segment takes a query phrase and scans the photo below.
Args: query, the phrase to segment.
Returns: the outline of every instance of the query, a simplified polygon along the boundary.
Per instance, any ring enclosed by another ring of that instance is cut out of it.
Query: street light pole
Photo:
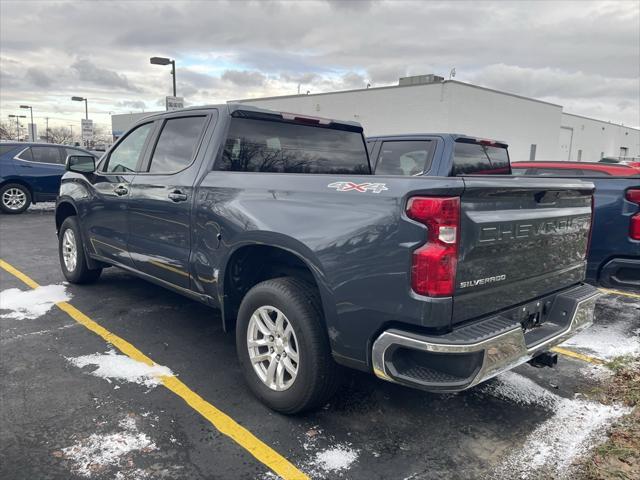
[[[70,126],[71,138],[71,145],[75,144],[74,143],[73,130],[73,125],[68,125]]]
[[[20,139],[20,129],[19,118],[28,118],[24,115],[8,115],[9,118],[16,118],[16,130],[17,140],[19,143]]]
[[[35,140],[35,128],[33,120],[33,110],[32,106],[24,105],[20,105],[21,110],[22,109],[28,109],[30,110],[31,124],[29,135],[30,139],[30,141],[34,142]]]
[[[150,57],[150,64],[159,65],[171,65],[172,67],[171,72],[173,84],[173,96],[176,97],[176,63],[174,59],[170,59],[165,57]]]
[[[70,98],[73,101],[84,101],[85,103],[85,119],[88,120],[88,99],[86,98],[75,96],[74,96]]]

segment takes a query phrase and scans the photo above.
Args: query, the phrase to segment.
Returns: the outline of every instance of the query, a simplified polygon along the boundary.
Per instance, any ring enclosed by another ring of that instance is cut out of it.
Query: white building
[[[640,130],[571,114],[564,113],[562,106],[550,103],[430,75],[401,78],[398,86],[383,87],[305,95],[296,95],[238,100],[257,107],[359,122],[364,126],[366,136],[413,133],[458,133],[508,142],[512,160],[566,160],[599,161],[603,156],[620,157],[640,157]]]
[[[296,95],[238,100],[239,102],[273,110],[361,122],[367,136],[414,133],[456,133],[504,141],[509,144],[511,160],[562,160],[597,161],[604,157],[640,157],[640,130],[563,112],[562,106],[534,99],[498,91],[432,75],[423,76],[401,78],[397,86],[382,87],[304,95]],[[136,121],[155,112],[111,116],[113,135],[118,137]]]

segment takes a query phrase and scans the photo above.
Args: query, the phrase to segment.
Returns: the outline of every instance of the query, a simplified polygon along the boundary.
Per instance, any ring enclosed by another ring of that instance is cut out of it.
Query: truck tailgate
[[[462,197],[460,227],[461,232],[452,321],[455,324],[512,306],[577,283],[584,279],[586,267],[586,256],[591,220],[591,197],[594,184],[568,179],[464,176],[465,188]]]

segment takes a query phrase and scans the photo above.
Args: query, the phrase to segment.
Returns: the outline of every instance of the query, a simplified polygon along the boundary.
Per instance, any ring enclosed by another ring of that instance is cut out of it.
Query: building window
[[[620,147],[620,157],[624,157],[628,156],[628,148],[626,147]]]
[[[530,151],[529,161],[534,161],[536,157],[536,153],[537,145],[535,144],[531,144]]]
[[[577,161],[581,161],[582,159],[582,151],[580,148],[577,153]]]

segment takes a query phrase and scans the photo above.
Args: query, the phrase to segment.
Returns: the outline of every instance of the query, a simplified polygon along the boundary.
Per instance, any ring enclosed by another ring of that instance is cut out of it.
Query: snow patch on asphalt
[[[109,467],[115,466],[119,467],[124,466],[131,460],[127,457],[133,452],[149,452],[157,449],[156,444],[145,434],[138,431],[134,417],[127,417],[119,422],[119,426],[122,430],[118,432],[107,434],[93,434],[71,446],[61,449],[62,457],[71,461],[73,472],[84,477],[90,477],[94,474],[101,474]],[[133,478],[128,475],[114,478]]]
[[[0,318],[14,319],[18,320],[35,319],[47,313],[56,303],[70,300],[70,296],[67,294],[65,285],[50,285],[46,286],[40,286],[34,289],[25,291],[15,288],[4,290],[0,293],[0,310],[9,312],[0,314]]]
[[[531,380],[521,375],[509,371],[487,388],[488,393],[524,406],[536,405],[552,411],[552,416],[543,422],[529,434],[522,446],[513,451],[497,469],[496,474],[497,478],[516,478],[525,479],[535,477],[541,468],[553,472],[557,478],[570,477],[572,462],[591,448],[604,440],[606,428],[621,416],[630,412],[630,408],[614,405],[604,405],[579,398],[563,398],[548,391]]]
[[[312,463],[313,467],[318,468],[324,472],[329,473],[337,473],[349,469],[354,462],[358,459],[358,452],[347,445],[337,445],[335,446],[319,452],[315,456],[315,458]]]
[[[115,351],[111,350],[103,354],[98,353],[72,358],[66,358],[70,363],[80,368],[88,366],[95,366],[96,368],[88,373],[92,375],[105,379],[110,382],[112,379],[140,384],[152,388],[158,385],[162,376],[173,376],[173,372],[167,367],[155,364],[151,366],[133,359],[127,356],[118,354]]]
[[[616,322],[604,324],[596,323],[582,332],[566,341],[562,345],[594,356],[604,360],[611,360],[616,357],[630,355],[640,355],[640,328],[637,327],[640,316],[640,312],[617,311],[616,316]]]
[[[33,203],[29,206],[28,210],[31,211],[54,211],[55,209],[55,202],[39,202],[35,204]]]

